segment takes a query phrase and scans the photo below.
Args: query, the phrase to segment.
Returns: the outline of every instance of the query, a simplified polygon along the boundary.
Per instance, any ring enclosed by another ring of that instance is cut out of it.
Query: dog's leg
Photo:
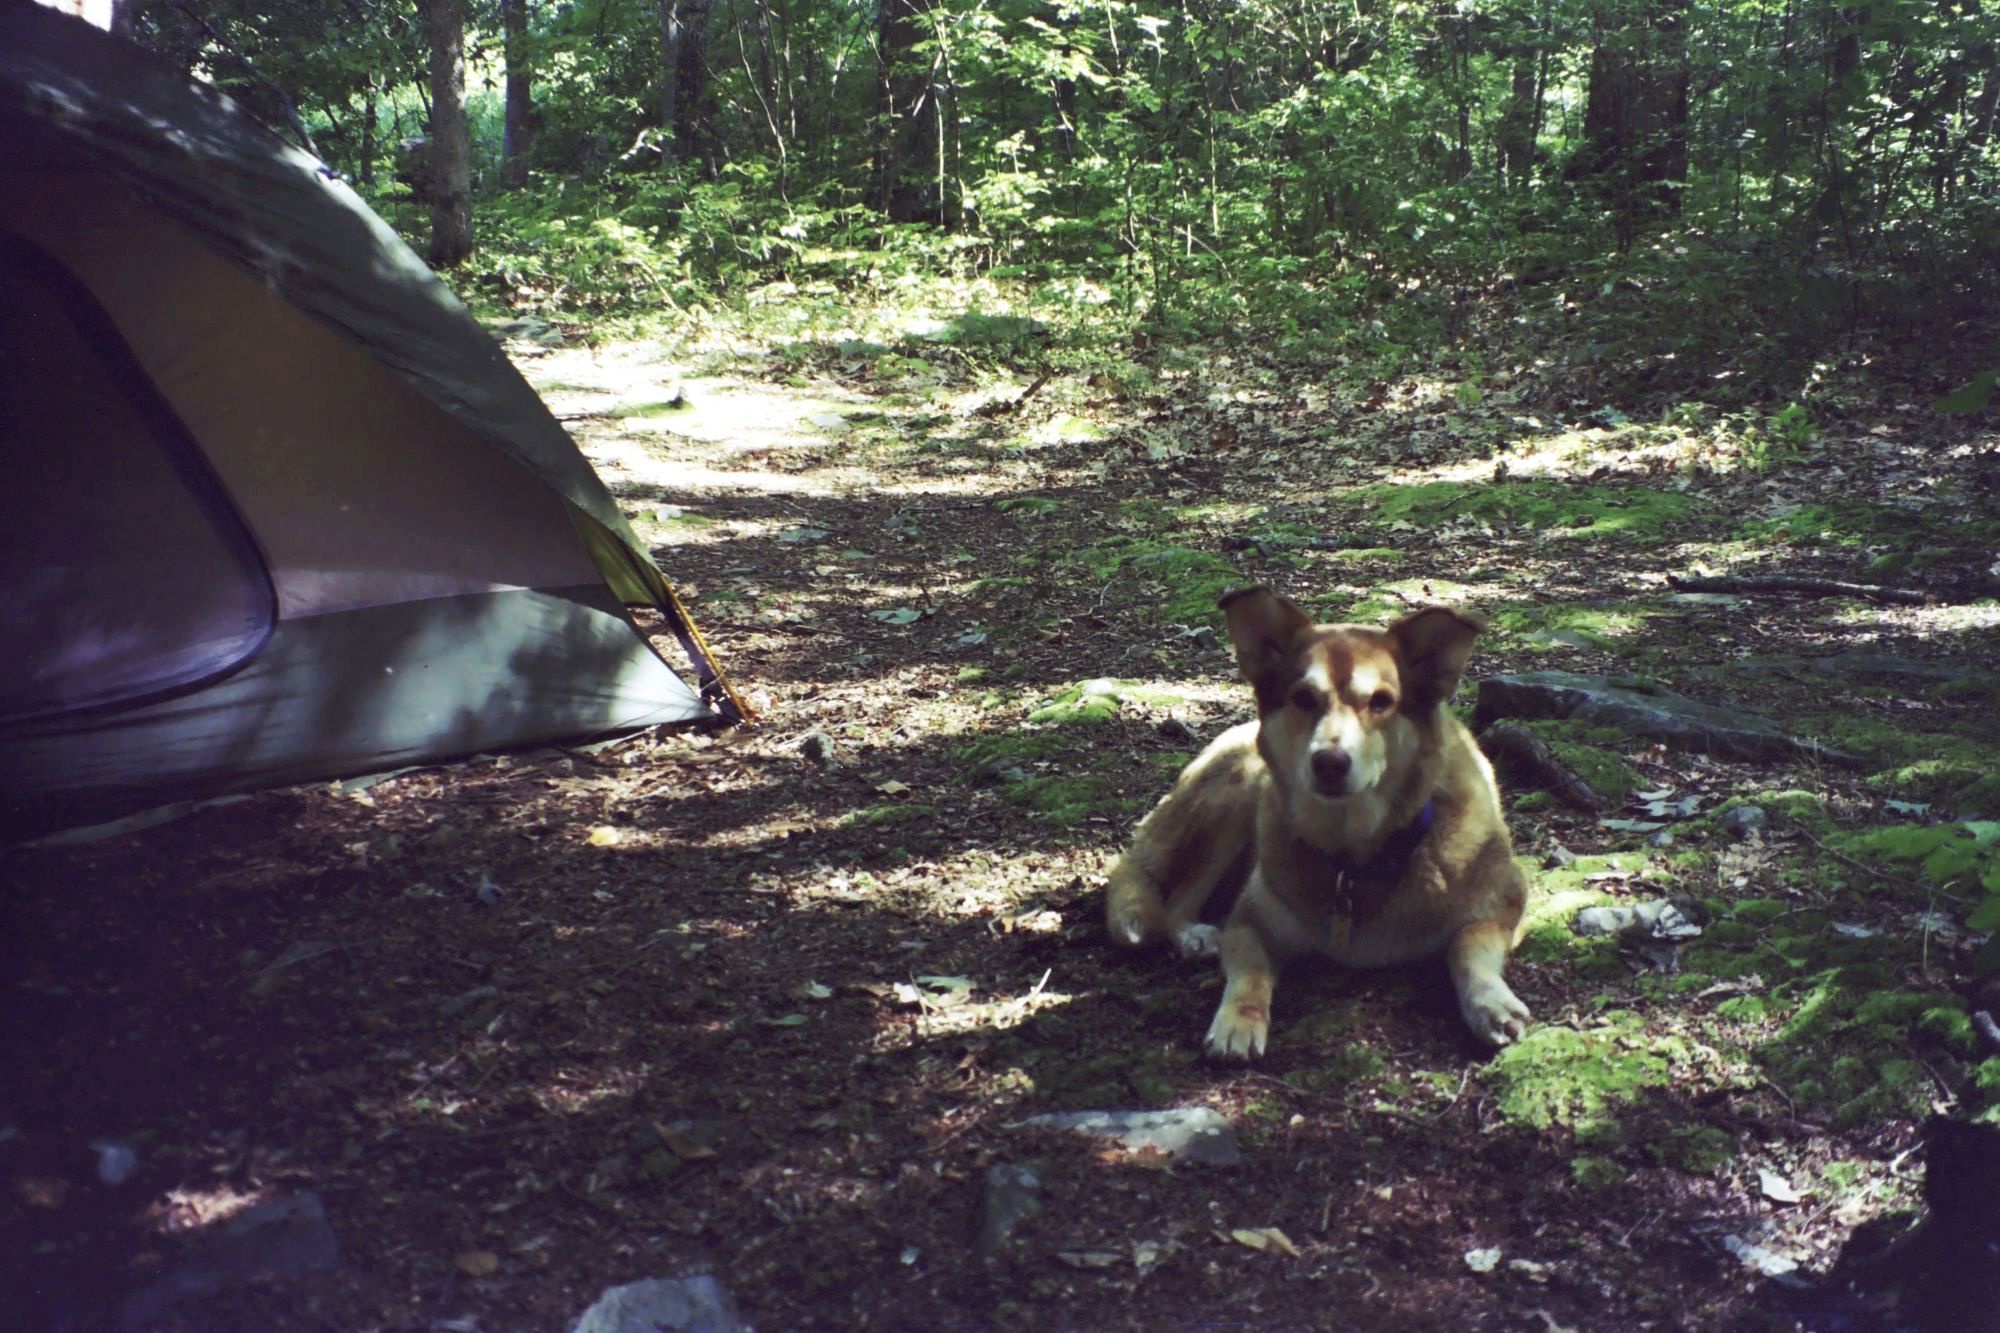
[[[1262,768],[1254,747],[1254,723],[1225,733],[1191,764],[1173,788],[1138,827],[1132,848],[1114,864],[1106,886],[1106,925],[1113,943],[1138,950],[1171,940],[1185,957],[1208,957],[1217,953],[1218,931],[1199,922],[1202,910],[1213,891],[1245,858],[1251,837],[1256,778]]]
[[[1492,1046],[1504,1046],[1524,1035],[1531,1014],[1503,979],[1503,970],[1511,949],[1513,931],[1496,920],[1474,922],[1460,929],[1449,944],[1448,962],[1465,1020],[1475,1035]]]
[[[1221,956],[1226,979],[1224,992],[1206,1038],[1206,1052],[1215,1059],[1248,1060],[1262,1056],[1266,1047],[1276,972],[1275,964],[1260,935],[1250,923],[1233,919],[1221,932]]]

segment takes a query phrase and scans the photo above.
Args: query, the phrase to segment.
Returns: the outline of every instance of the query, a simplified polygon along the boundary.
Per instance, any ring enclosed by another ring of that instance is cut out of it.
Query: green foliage
[[[665,70],[658,7],[643,0],[533,6],[527,34],[503,45],[492,8],[471,10],[469,105],[486,280],[499,305],[621,314],[669,299],[683,309],[764,280],[881,284],[920,269],[1075,284],[1156,330],[1244,329],[1279,349],[1338,353],[1356,376],[1395,375],[1460,342],[1463,297],[1498,276],[1527,296],[1554,295],[1605,347],[1608,382],[1731,365],[1770,382],[1805,383],[1816,353],[1864,318],[1914,332],[1979,317],[2000,220],[2000,143],[1982,106],[2000,19],[1991,6],[1803,0],[1773,24],[1766,4],[1717,5],[1669,31],[1621,0],[1454,11],[1418,6],[1173,6],[1149,0],[939,0],[888,24],[875,7],[725,0],[687,12],[686,59]],[[198,7],[142,5],[138,39],[313,139],[335,165],[388,197],[396,140],[424,132],[424,30],[411,0],[360,0],[346,7],[220,0]],[[501,190],[502,74],[527,73],[535,107],[527,189]],[[1619,146],[1592,108],[1635,104],[1676,83],[1694,90],[1684,111],[1657,109],[1668,145]],[[1801,401],[1758,423],[1752,466],[1774,466],[1808,441],[1814,405]],[[2000,373],[1982,368],[1938,409],[1979,411]],[[1476,374],[1455,388],[1462,407],[1489,395]],[[400,225],[422,228],[421,209],[393,204]]]
[[[1893,825],[1841,836],[1840,843],[1853,854],[1915,869],[1932,889],[1973,899],[1965,920],[1969,931],[2000,932],[2000,821],[1977,820],[1927,826]],[[1984,976],[2000,972],[2000,933],[1996,933],[1973,959],[1974,975]]]

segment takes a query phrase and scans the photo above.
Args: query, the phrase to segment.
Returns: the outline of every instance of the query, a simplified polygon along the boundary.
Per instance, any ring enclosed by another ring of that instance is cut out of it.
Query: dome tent
[[[576,445],[461,303],[351,191],[223,98],[80,21],[20,0],[0,0],[0,392],[0,833],[48,828],[187,797],[374,771],[501,747],[741,714],[692,623]],[[693,686],[656,654],[629,618],[630,607],[656,607],[691,659]]]

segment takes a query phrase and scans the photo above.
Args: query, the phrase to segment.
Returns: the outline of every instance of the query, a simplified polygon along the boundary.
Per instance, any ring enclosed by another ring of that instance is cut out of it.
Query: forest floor
[[[1208,346],[1043,368],[1033,324],[971,317],[922,326],[513,349],[656,549],[760,723],[714,734],[664,733],[252,796],[121,836],[8,855],[0,1015],[0,1279],[40,1328],[111,1328],[120,1301],[200,1267],[225,1222],[259,1201],[316,1195],[340,1249],[324,1271],[208,1291],[189,1278],[148,1328],[563,1329],[611,1283],[708,1271],[756,1327],[1281,1327],[1595,1329],[1789,1326],[1782,1266],[1823,1275],[1862,1227],[1893,1228],[1918,1205],[1923,1119],[2000,1102],[2000,1069],[1967,1021],[1966,883],[1989,871],[1980,830],[1940,820],[2000,817],[2000,624],[1992,433],[1836,371],[1809,406],[1608,408],[1584,371],[1547,362],[1434,380]],[[1512,978],[1537,1023],[1498,1057],[1472,1044],[1438,965],[1364,975],[1304,969],[1281,989],[1270,1055],[1255,1069],[1205,1063],[1199,1045],[1220,986],[1213,965],[1111,951],[1101,930],[1101,877],[1137,819],[1205,739],[1250,711],[1212,608],[1220,591],[1268,581],[1327,619],[1378,619],[1432,600],[1479,607],[1491,621],[1469,676],[1548,668],[1618,675],[1760,714],[1867,760],[1861,766],[1733,761],[1554,723],[1543,734],[1618,807],[1591,815],[1511,784],[1510,821],[1537,891]],[[1220,1113],[1241,1145],[1233,1164],[1193,1164],[1022,1121],[1038,1112],[1196,1107]],[[1704,934],[1649,957],[1568,929],[1578,908],[1669,896],[1700,901]],[[1933,601],[1676,593],[1666,576],[1702,569],[1920,587]],[[1039,1174],[1009,1236],[978,1239],[994,1166]],[[93,1142],[131,1149],[131,1177],[104,1184]],[[1732,837],[1722,816],[1747,801],[1768,813],[1762,833]]]

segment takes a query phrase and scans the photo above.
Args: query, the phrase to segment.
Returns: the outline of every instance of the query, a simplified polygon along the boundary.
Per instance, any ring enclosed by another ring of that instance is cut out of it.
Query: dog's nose
[[[1316,784],[1322,791],[1329,794],[1343,792],[1352,766],[1351,756],[1345,751],[1337,748],[1314,750],[1310,761],[1312,773]]]

